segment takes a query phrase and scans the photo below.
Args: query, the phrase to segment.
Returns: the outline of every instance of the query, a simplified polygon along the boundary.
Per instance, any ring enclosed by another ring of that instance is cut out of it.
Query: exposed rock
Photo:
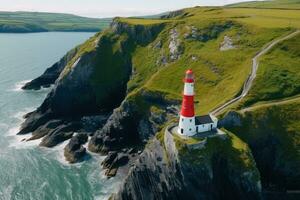
[[[181,16],[184,16],[184,10],[180,9],[182,10],[173,11],[168,13],[168,14],[161,16],[161,19],[166,19],[173,18]]]
[[[104,114],[106,115],[102,115],[86,116],[82,117],[80,121],[81,121],[82,128],[86,131],[84,132],[90,132],[88,133],[92,134],[97,130],[103,127],[103,126],[107,120],[109,116],[109,115]]]
[[[48,147],[52,147],[66,140],[71,138],[73,135],[74,131],[78,130],[80,127],[80,123],[78,122],[69,122],[71,123],[61,125],[56,128],[47,134],[42,140],[40,144],[40,146]]]
[[[183,52],[183,48],[180,41],[179,37],[179,33],[177,32],[176,28],[172,29],[171,28],[170,35],[170,40],[169,47],[170,55],[170,59],[173,61],[178,59]]]
[[[193,54],[191,58],[193,61],[197,61],[198,59],[198,57],[194,55]]]
[[[115,18],[111,24],[111,28],[113,32],[120,35],[124,33],[128,34],[130,37],[132,39],[139,44],[144,45],[149,43],[152,42],[161,31],[163,29],[164,25],[163,23],[160,23],[147,26],[141,25],[133,25],[123,22],[120,21],[119,18]]]
[[[30,113],[29,113],[24,116],[25,120],[21,125],[20,131],[16,134],[21,135],[26,134],[34,131],[41,126],[45,124],[54,118],[55,116],[52,112],[48,111],[42,112],[35,111]]]
[[[225,51],[237,48],[234,46],[232,38],[231,38],[228,36],[224,36],[224,40],[221,44],[220,47],[220,51]]]
[[[66,146],[64,149],[64,155],[67,161],[68,161],[71,163],[75,163],[81,161],[86,154],[86,150],[82,145],[86,143],[88,139],[88,138],[87,134],[83,133],[78,133],[78,134],[72,137],[70,141]]]
[[[48,133],[52,131],[60,125],[63,124],[63,120],[50,120],[50,121],[46,123],[47,124],[41,126],[32,133],[32,137],[30,137],[27,141],[39,139],[43,137],[48,134]]]
[[[112,80],[112,82],[103,84],[101,81],[93,82],[96,76],[103,76],[103,74],[99,75],[102,71],[95,68],[102,68],[107,67],[98,63],[98,57],[102,57],[104,52],[100,49],[105,48],[110,38],[101,37],[98,49],[87,54],[82,55],[73,65],[71,70],[65,69],[63,73],[61,74],[54,87],[40,107],[35,111],[27,115],[25,121],[22,125],[19,134],[24,134],[32,132],[52,119],[63,118],[71,116],[81,117],[87,115],[92,115],[96,113],[102,113],[106,111],[111,111],[111,109],[119,105],[123,99],[126,93],[126,84],[129,79],[131,68],[131,64],[125,52],[120,49],[118,56],[117,61],[122,72],[118,78]],[[109,51],[107,48],[105,51]]]
[[[105,175],[109,177],[112,177],[116,175],[118,168],[127,164],[129,160],[129,158],[127,154],[114,152],[110,152],[108,155],[101,164],[102,165],[104,169],[106,169]]]
[[[139,199],[156,200],[161,200],[170,199],[174,200],[189,199],[246,199],[261,199],[261,190],[260,185],[253,176],[256,176],[257,170],[250,171],[246,168],[241,168],[230,160],[230,158],[217,150],[212,155],[206,154],[206,158],[197,156],[197,152],[192,151],[184,153],[178,151],[171,135],[165,137],[165,148],[161,145],[159,141],[155,139],[150,143],[132,168],[119,191],[110,198],[116,200],[135,200]],[[252,162],[251,166],[256,166]]]
[[[197,27],[191,26],[193,27],[188,27],[188,34],[187,32],[184,36],[185,39],[198,40],[196,41],[206,42],[212,39],[214,39],[218,37],[220,33],[221,33],[233,26],[233,23],[230,21],[228,21],[224,23],[216,23],[202,29],[198,29]]]
[[[62,71],[69,61],[73,58],[77,51],[77,48],[75,48],[70,51],[58,62],[53,65],[45,71],[42,75],[35,79],[25,84],[22,88],[22,89],[27,90],[38,90],[42,87],[48,87],[52,84],[54,84],[57,79]]]
[[[156,64],[159,65],[166,65],[168,62],[168,60],[166,56],[163,55],[157,59]]]
[[[89,143],[89,149],[93,152],[98,152],[106,154],[110,151],[120,150],[125,146],[136,143],[139,139],[137,128],[138,126],[138,119],[139,113],[137,107],[129,102],[125,101],[120,107],[114,110],[112,115],[109,118],[103,128],[96,132],[94,136],[91,139]]]
[[[219,127],[240,126],[242,126],[241,117],[239,113],[238,115],[238,113],[234,111],[231,111],[227,113],[225,117],[219,120],[218,125]]]
[[[160,39],[154,46],[155,49],[161,49],[162,47],[162,41]]]

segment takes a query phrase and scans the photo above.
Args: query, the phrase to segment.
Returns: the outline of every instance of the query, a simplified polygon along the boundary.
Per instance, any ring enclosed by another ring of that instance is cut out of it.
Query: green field
[[[300,9],[300,4],[299,6],[300,1],[298,0],[275,0],[271,1],[252,1],[240,3],[228,5],[228,7],[244,7],[261,8],[265,8],[282,9]]]
[[[27,12],[0,12],[0,32],[14,32],[18,33],[29,32],[59,31],[82,31],[95,32],[104,29],[108,27],[112,19],[99,19],[82,17],[74,15],[69,14],[51,13]]]

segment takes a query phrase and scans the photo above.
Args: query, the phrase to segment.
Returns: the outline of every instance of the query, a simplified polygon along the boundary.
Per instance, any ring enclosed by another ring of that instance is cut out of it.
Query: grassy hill
[[[271,0],[269,1],[251,1],[247,2],[239,3],[228,5],[228,7],[244,7],[261,8],[266,8],[283,9],[300,9],[300,4],[299,6],[300,1],[298,0]]]
[[[69,14],[51,13],[27,12],[0,12],[0,32],[11,32],[16,33],[31,32],[56,31],[88,31],[95,32],[104,29],[108,27],[112,19],[99,19],[82,17],[74,15]]]

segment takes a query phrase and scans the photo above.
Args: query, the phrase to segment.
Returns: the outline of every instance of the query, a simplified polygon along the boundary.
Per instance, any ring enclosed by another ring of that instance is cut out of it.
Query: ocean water
[[[22,91],[21,88],[26,82],[40,75],[43,71],[61,58],[67,51],[91,37],[94,33],[63,33],[53,32],[51,33],[15,34],[0,34],[0,200],[51,200],[55,199],[60,200],[75,200],[106,199],[118,186],[120,177],[107,180],[100,166],[100,163],[103,157],[91,154],[90,159],[80,164],[71,165],[65,162],[63,156],[63,148],[66,142],[52,149],[43,148],[38,146],[39,141],[23,142],[21,140],[29,136],[15,136],[23,120],[22,116],[26,113],[31,111],[41,104],[49,89],[43,89],[40,91]]]

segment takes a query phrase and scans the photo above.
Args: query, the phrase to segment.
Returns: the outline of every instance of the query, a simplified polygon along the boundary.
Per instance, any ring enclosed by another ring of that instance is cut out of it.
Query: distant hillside
[[[58,31],[67,31],[90,32],[94,32],[99,31],[108,27],[112,19],[102,19],[90,18],[82,17],[70,14],[51,13],[29,12],[0,12],[0,32],[5,33],[20,33],[35,32]]]
[[[270,1],[252,1],[240,3],[232,4],[228,5],[228,7],[243,7],[260,8],[275,8],[292,9],[300,9],[300,0],[276,0],[272,1],[268,0]]]

